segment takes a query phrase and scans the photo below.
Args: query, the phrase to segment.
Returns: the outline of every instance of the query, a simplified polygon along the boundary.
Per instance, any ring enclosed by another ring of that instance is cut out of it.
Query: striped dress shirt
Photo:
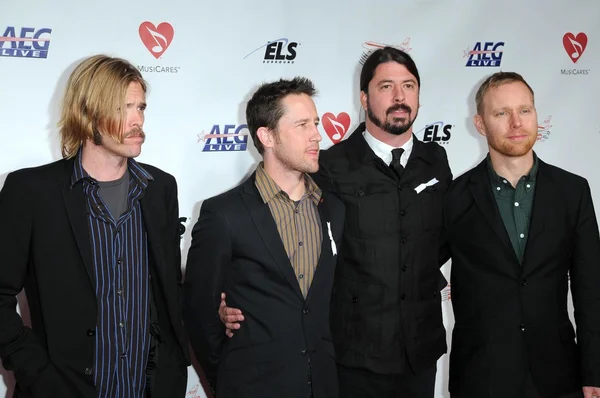
[[[140,200],[148,183],[153,177],[131,158],[128,162],[129,177],[128,210],[115,220],[99,194],[99,184],[83,169],[80,150],[77,156],[71,182],[71,188],[81,182],[86,198],[87,217],[93,260],[93,278],[97,300],[97,314],[95,360],[93,375],[99,398],[141,398],[145,396],[146,378],[146,369],[150,344],[149,325],[149,310],[150,296],[147,238],[141,212]]]
[[[275,182],[265,171],[262,163],[257,167],[255,184],[264,202],[268,204],[287,254],[296,275],[302,293],[306,298],[320,257],[322,242],[322,236],[321,221],[318,208],[322,193],[311,177],[305,174],[306,192],[298,202],[291,200],[287,194],[279,188]]]

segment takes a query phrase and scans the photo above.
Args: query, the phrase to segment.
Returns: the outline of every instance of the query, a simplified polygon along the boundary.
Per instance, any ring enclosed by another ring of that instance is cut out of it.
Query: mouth
[[[521,141],[525,140],[530,136],[527,134],[516,134],[518,135],[513,135],[508,137],[509,140],[514,141]]]
[[[319,153],[319,149],[318,148],[314,149],[310,149],[305,152],[311,157],[319,158],[318,157]]]

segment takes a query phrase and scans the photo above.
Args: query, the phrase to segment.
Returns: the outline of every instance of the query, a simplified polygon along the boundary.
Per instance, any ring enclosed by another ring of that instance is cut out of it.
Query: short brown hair
[[[126,108],[125,104],[127,90],[131,82],[138,82],[145,93],[147,89],[147,84],[138,70],[129,62],[120,58],[114,58],[103,55],[96,55],[86,59],[78,65],[69,77],[62,105],[61,117],[59,123],[61,142],[61,150],[63,158],[73,158],[87,139],[94,139],[97,134],[102,133],[114,139],[118,142],[122,142],[122,126],[124,121]]]
[[[481,85],[478,90],[475,97],[477,110],[477,114],[481,115],[483,111],[483,100],[486,93],[491,89],[496,88],[501,85],[514,82],[520,82],[526,85],[531,93],[533,99],[534,97],[534,91],[521,75],[515,72],[497,72],[487,78]]]
[[[257,135],[257,132],[260,127],[265,127],[277,133],[277,126],[285,111],[282,101],[286,96],[304,94],[313,97],[317,92],[312,81],[303,77],[295,77],[291,80],[283,79],[268,83],[263,83],[257,90],[247,104],[246,111],[246,119],[249,131],[255,146],[261,156],[264,152],[264,147]]]

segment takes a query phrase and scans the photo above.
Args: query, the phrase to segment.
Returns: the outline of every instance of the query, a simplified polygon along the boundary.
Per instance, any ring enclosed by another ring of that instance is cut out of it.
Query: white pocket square
[[[331,223],[329,222],[327,222],[328,233],[331,243],[331,247],[333,254],[333,255],[337,255],[337,248],[334,240],[333,237],[331,229]]]
[[[439,182],[436,178],[434,178],[429,181],[430,182],[420,184],[420,185],[415,188],[415,190],[417,193],[418,194],[423,191],[426,187],[432,186]]]

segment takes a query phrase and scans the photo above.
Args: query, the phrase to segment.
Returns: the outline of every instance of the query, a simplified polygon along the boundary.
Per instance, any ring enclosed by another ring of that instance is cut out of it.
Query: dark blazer
[[[328,221],[338,250],[344,222],[344,206],[334,197],[325,193],[318,207],[323,229],[322,251],[308,295],[304,299],[268,205],[264,203],[255,185],[255,173],[241,185],[223,194],[204,201],[198,221],[192,230],[192,243],[188,256],[184,289],[184,319],[192,347],[209,380],[220,398],[306,398],[311,390],[308,381],[312,380],[313,398],[336,398],[338,383],[329,323],[329,305],[337,256],[333,254],[327,226]],[[227,293],[227,306],[241,309],[245,318],[230,340],[226,337],[218,313],[221,292]]]
[[[323,189],[333,193],[343,201],[346,209],[342,251],[338,262],[332,299],[332,330],[338,362],[347,367],[364,368],[379,374],[418,372],[431,368],[446,350],[446,334],[442,320],[440,290],[447,285],[439,270],[443,262],[438,252],[441,237],[443,197],[452,180],[445,149],[436,143],[423,143],[413,136],[413,148],[407,164],[400,178],[370,149],[362,134],[365,128],[364,122],[346,140],[320,153],[320,174],[314,178]],[[439,181],[417,193],[415,188],[435,178]]]
[[[600,386],[600,238],[589,186],[585,179],[545,163],[540,160],[529,232],[522,265],[515,254],[494,199],[485,161],[455,180],[447,195],[445,210],[452,264],[451,275],[452,301],[455,318],[450,359],[450,392],[461,397],[516,397],[529,370],[534,385],[542,397],[558,397],[577,390],[586,385]],[[577,340],[567,312],[567,294],[569,287],[569,274],[577,327]]]
[[[6,369],[14,371],[17,383],[15,397],[97,397],[92,370],[94,362],[97,309],[95,290],[92,282],[93,264],[86,211],[86,201],[81,183],[70,189],[74,159],[58,161],[44,166],[16,171],[8,175],[0,196],[0,330],[0,356]],[[186,337],[181,318],[179,284],[181,274],[177,190],[174,178],[158,169],[148,165],[141,165],[155,178],[149,184],[141,201],[141,206],[149,243],[149,265],[161,339],[158,343],[155,368],[149,372],[153,397],[176,397],[185,395],[189,357]],[[16,295],[25,287],[32,324],[32,328],[26,327],[16,311]]]

